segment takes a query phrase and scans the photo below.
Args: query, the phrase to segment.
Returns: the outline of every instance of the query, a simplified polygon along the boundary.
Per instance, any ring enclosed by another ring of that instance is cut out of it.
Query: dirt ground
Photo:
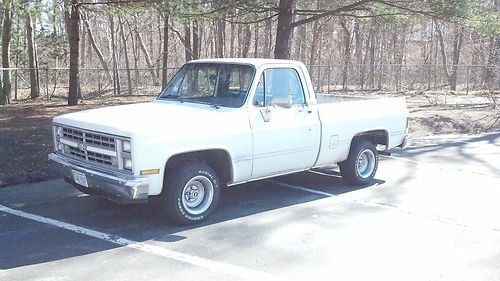
[[[82,101],[76,106],[70,107],[66,106],[66,101],[59,99],[48,101],[42,99],[21,101],[8,105],[0,106],[0,185],[14,184],[29,181],[36,181],[57,176],[49,166],[47,155],[52,151],[51,122],[53,117],[61,114],[105,106],[140,102],[153,100],[155,96],[124,96],[120,97],[105,97]],[[415,93],[406,95],[407,102],[410,113],[410,125],[411,135],[420,136],[439,134],[474,134],[487,132],[500,131],[500,105],[494,106],[496,101],[500,101],[500,94],[491,95],[478,93],[472,94]]]

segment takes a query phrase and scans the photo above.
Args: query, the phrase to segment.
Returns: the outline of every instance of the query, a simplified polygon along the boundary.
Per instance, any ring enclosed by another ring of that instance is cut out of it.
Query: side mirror
[[[293,105],[293,100],[291,95],[273,95],[271,101],[271,105],[284,108],[291,108]]]

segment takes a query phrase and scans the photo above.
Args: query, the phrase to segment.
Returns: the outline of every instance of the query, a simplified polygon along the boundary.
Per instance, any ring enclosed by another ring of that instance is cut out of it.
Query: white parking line
[[[309,188],[302,187],[289,184],[274,180],[267,180],[270,182],[279,185],[289,188],[298,190],[311,193],[328,197],[332,197],[337,195],[330,193],[317,190]]]
[[[102,240],[125,247],[131,248],[159,256],[197,266],[210,270],[228,274],[241,278],[251,280],[279,280],[279,277],[265,273],[229,264],[214,261],[203,258],[174,251],[160,247],[132,240],[82,227],[72,224],[37,215],[25,212],[0,205],[0,211],[9,214],[31,220],[50,225]]]
[[[462,223],[455,220],[455,219],[432,214],[425,214],[412,210],[403,208],[400,206],[383,203],[365,201],[365,200],[358,199],[346,197],[344,194],[335,194],[322,191],[310,188],[303,187],[289,184],[285,183],[275,180],[268,180],[268,182],[288,188],[298,190],[328,197],[332,197],[336,200],[343,202],[347,202],[360,204],[368,206],[387,209],[392,211],[396,211],[405,214],[419,217],[451,225],[467,228],[475,229],[479,229],[489,231],[500,232],[500,230],[494,226],[472,225],[474,224]]]

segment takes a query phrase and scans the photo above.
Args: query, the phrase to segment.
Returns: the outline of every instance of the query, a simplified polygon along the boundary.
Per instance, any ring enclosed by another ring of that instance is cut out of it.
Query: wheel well
[[[368,131],[360,133],[354,136],[354,137],[351,142],[351,143],[358,139],[365,139],[370,141],[376,145],[378,144],[387,146],[388,144],[388,135],[387,131],[383,130],[371,130],[373,131]]]
[[[215,170],[220,179],[222,183],[226,184],[232,180],[232,168],[229,154],[226,150],[218,149],[216,150],[209,150],[190,152],[175,155],[169,158],[166,164],[165,169],[165,176],[171,170],[180,165],[190,162],[203,162]]]

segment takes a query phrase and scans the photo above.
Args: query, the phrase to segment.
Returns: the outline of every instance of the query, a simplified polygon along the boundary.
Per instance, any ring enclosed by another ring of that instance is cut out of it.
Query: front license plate
[[[86,175],[78,171],[72,170],[73,175],[75,183],[88,188],[89,186],[86,177]]]

